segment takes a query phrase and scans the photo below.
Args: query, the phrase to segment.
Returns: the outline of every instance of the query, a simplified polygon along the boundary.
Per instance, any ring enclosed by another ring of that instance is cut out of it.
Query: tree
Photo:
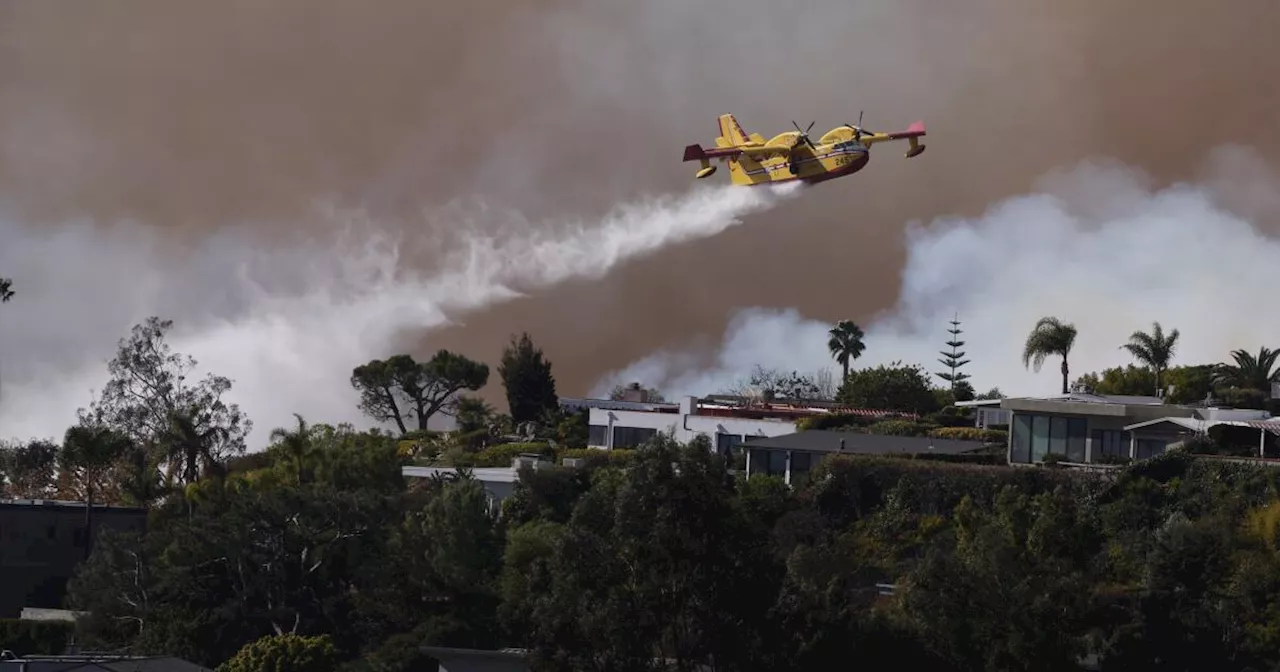
[[[409,354],[394,355],[386,360],[373,360],[354,369],[350,381],[361,394],[360,410],[380,421],[394,421],[402,434],[408,431],[406,423],[416,418],[418,430],[426,430],[429,419],[438,413],[451,414],[457,393],[463,390],[478,390],[488,382],[489,372],[488,365],[442,349],[425,363],[416,362]]]
[[[939,403],[928,381],[928,375],[922,367],[917,365],[903,365],[899,360],[887,366],[883,365],[852,372],[841,387],[837,395],[837,401],[857,408],[905,412],[928,413],[937,410]]]
[[[235,656],[218,667],[216,672],[260,672],[268,670],[272,672],[328,672],[337,668],[340,658],[330,635],[307,636],[288,633],[279,635],[270,635],[246,644]]]
[[[1088,373],[1081,376],[1073,383],[1073,388],[1103,395],[1149,395],[1154,384],[1154,374],[1152,370],[1130,364],[1123,367],[1107,368],[1099,373]]]
[[[863,339],[865,335],[863,331],[857,324],[850,320],[842,320],[829,330],[828,348],[831,354],[842,367],[842,381],[848,377],[851,360],[856,360],[865,350]]]
[[[513,336],[509,345],[504,348],[499,370],[506,392],[510,415],[515,425],[540,421],[546,413],[556,410],[559,404],[555,381],[551,371],[551,362],[545,359],[541,349],[535,347],[527,331],[518,338]]]
[[[55,478],[55,469],[60,447],[53,442],[42,440],[34,440],[24,443],[0,447],[0,474],[7,482],[4,488],[5,496],[12,498],[44,499],[53,497]]]
[[[1043,317],[1038,321],[1026,340],[1023,355],[1024,366],[1031,366],[1035,372],[1039,372],[1045,359],[1050,356],[1061,356],[1062,394],[1068,394],[1069,371],[1068,357],[1077,335],[1077,330],[1073,324],[1063,322],[1055,317]]]
[[[649,403],[661,403],[665,402],[665,398],[660,391],[656,388],[651,387],[645,388],[634,382],[631,386],[625,386],[620,384],[614,387],[610,392],[609,399],[616,401],[623,399],[628,389],[635,390],[643,390]]]
[[[89,557],[92,544],[92,513],[95,493],[106,487],[105,479],[116,462],[126,455],[133,445],[127,435],[105,426],[92,426],[81,424],[67,429],[59,458],[59,470],[70,477],[83,495],[85,509],[84,557]]]
[[[245,452],[245,437],[252,428],[252,423],[240,410],[237,404],[227,404],[221,397],[233,387],[229,378],[210,374],[193,386],[190,375],[198,363],[194,358],[173,353],[164,338],[174,322],[152,317],[133,328],[130,338],[120,340],[116,356],[107,364],[110,377],[99,398],[91,403],[89,411],[80,410],[81,423],[89,425],[103,425],[121,432],[141,446],[154,446],[162,450],[172,448],[175,418],[180,418],[189,425],[194,435],[207,437],[209,443],[200,450],[210,459],[219,460]],[[188,466],[184,459],[167,454],[162,458],[173,474]]]
[[[1176,328],[1166,335],[1159,322],[1153,322],[1153,328],[1151,332],[1147,333],[1140,330],[1134,332],[1130,337],[1130,341],[1121,347],[1126,350],[1137,360],[1151,369],[1154,376],[1156,394],[1159,395],[1162,374],[1168,369],[1169,363],[1175,353],[1176,346],[1180,335]]]
[[[1280,356],[1280,350],[1273,350],[1264,346],[1260,348],[1256,356],[1242,349],[1231,351],[1233,364],[1219,364],[1215,376],[1216,384],[1234,388],[1258,390],[1269,394],[1271,383],[1280,382],[1280,369],[1275,368],[1277,360]]]
[[[12,280],[5,278],[0,278],[0,303],[7,302],[13,297],[14,293],[12,290]]]
[[[314,449],[312,442],[312,429],[301,415],[294,413],[298,425],[292,430],[281,427],[272,430],[270,437],[274,449],[280,453],[286,462],[293,470],[295,479],[295,485],[301,486],[309,479],[306,470],[307,463]]]
[[[965,353],[958,350],[966,343],[958,339],[962,331],[959,327],[960,323],[957,316],[949,323],[953,326],[948,331],[951,335],[951,339],[945,343],[951,348],[951,352],[942,351],[943,358],[938,361],[948,368],[949,372],[935,374],[940,378],[950,384],[951,390],[956,399],[960,400],[957,394],[957,385],[966,381],[970,375],[957,371],[971,360],[962,359]]]

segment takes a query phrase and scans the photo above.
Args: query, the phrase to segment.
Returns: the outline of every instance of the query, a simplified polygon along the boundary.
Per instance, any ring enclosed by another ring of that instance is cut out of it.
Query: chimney
[[[633,382],[623,391],[623,401],[645,403],[648,401],[648,391],[642,387],[639,382]]]

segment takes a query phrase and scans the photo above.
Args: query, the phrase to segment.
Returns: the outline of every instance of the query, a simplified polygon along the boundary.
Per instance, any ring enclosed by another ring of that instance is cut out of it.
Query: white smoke
[[[150,314],[175,319],[172,349],[198,359],[198,369],[230,377],[234,386],[227,399],[241,404],[255,424],[250,447],[262,447],[271,428],[289,425],[294,411],[315,422],[375,423],[361,416],[349,379],[352,368],[370,359],[392,355],[399,331],[444,326],[451,312],[479,307],[572,278],[598,277],[622,262],[683,241],[713,235],[797,192],[797,186],[744,189],[724,185],[695,189],[682,197],[659,197],[620,206],[600,222],[525,223],[518,214],[487,209],[447,208],[438,213],[457,232],[438,269],[423,273],[404,267],[399,258],[403,240],[357,215],[330,212],[323,217],[342,220],[346,232],[335,241],[315,241],[258,251],[263,244],[244,231],[227,230],[186,249],[163,243],[151,229],[126,224],[111,228],[89,223],[69,223],[56,230],[28,230],[0,217],[0,272],[14,279],[17,297],[0,308],[0,435],[20,437],[57,437],[102,386],[117,340]],[[437,236],[429,244],[450,244]]]
[[[905,233],[908,251],[901,292],[895,308],[864,323],[866,349],[855,368],[899,361],[923,364],[930,373],[944,370],[939,360],[953,315],[959,315],[971,382],[980,393],[996,385],[1007,395],[1041,395],[1061,392],[1057,360],[1048,361],[1039,374],[1025,369],[1020,358],[1026,335],[1041,316],[1055,316],[1075,324],[1080,332],[1070,358],[1071,376],[1134,362],[1120,347],[1135,330],[1149,330],[1154,320],[1181,333],[1174,365],[1228,361],[1230,350],[1278,346],[1280,314],[1271,310],[1273,281],[1280,266],[1280,241],[1262,235],[1253,224],[1280,215],[1280,183],[1251,150],[1229,146],[1212,153],[1202,179],[1155,190],[1142,172],[1107,162],[1088,162],[1044,178],[1034,194],[1000,201],[978,218],[940,218],[927,225],[908,223]],[[810,320],[794,311],[747,308],[736,314],[711,367],[693,368],[694,353],[656,353],[602,379],[592,393],[602,394],[617,382],[641,381],[671,395],[704,394],[722,390],[757,366],[805,371],[835,366],[826,346],[829,322]]]

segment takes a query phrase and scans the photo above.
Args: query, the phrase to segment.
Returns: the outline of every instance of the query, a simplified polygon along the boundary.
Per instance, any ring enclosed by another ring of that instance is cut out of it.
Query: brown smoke
[[[1205,2],[1140,0],[1108,4],[1031,0],[780,3],[676,0],[589,2],[574,0],[356,3],[318,0],[71,3],[18,0],[0,5],[0,203],[30,226],[86,215],[104,221],[127,217],[181,235],[251,222],[270,238],[307,232],[307,211],[314,199],[330,199],[408,222],[421,207],[474,192],[541,217],[595,215],[624,198],[683,189],[693,175],[678,155],[687,142],[712,143],[716,113],[734,112],[747,130],[769,135],[816,119],[816,133],[866,113],[866,126],[887,131],[921,118],[929,125],[928,153],[904,162],[897,147],[882,147],[862,174],[832,183],[713,239],[679,246],[629,264],[602,281],[571,283],[539,295],[458,317],[465,324],[422,336],[418,348],[450,347],[494,362],[509,333],[528,329],[553,361],[563,394],[584,393],[600,374],[660,348],[720,335],[731,312],[745,306],[794,306],[815,319],[868,319],[896,297],[904,221],[977,211],[996,199],[1025,190],[1040,173],[1091,155],[1108,155],[1144,168],[1163,181],[1189,176],[1207,150],[1221,142],[1251,143],[1270,157],[1280,148],[1274,75],[1280,64],[1269,30],[1280,23],[1280,5],[1266,0],[1236,0],[1227,11]]]

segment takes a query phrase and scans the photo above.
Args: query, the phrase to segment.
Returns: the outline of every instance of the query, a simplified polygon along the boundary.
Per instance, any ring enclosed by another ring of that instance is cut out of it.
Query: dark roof
[[[7,506],[38,507],[72,509],[85,507],[85,501],[56,500],[52,499],[10,499],[0,498],[0,507]],[[99,502],[93,502],[93,510],[139,512],[147,512],[146,508],[104,504]]]
[[[0,672],[23,670],[27,672],[118,672],[213,672],[207,668],[177,658],[165,656],[146,657],[113,656],[107,655],[74,655],[70,656],[31,656],[4,660],[0,660]]]
[[[876,435],[857,432],[811,430],[773,437],[753,437],[746,440],[745,447],[828,453],[840,452],[841,441],[844,440],[844,453],[881,455],[894,454],[921,454],[925,453],[958,454],[975,451],[986,446],[987,442],[886,435]]]

